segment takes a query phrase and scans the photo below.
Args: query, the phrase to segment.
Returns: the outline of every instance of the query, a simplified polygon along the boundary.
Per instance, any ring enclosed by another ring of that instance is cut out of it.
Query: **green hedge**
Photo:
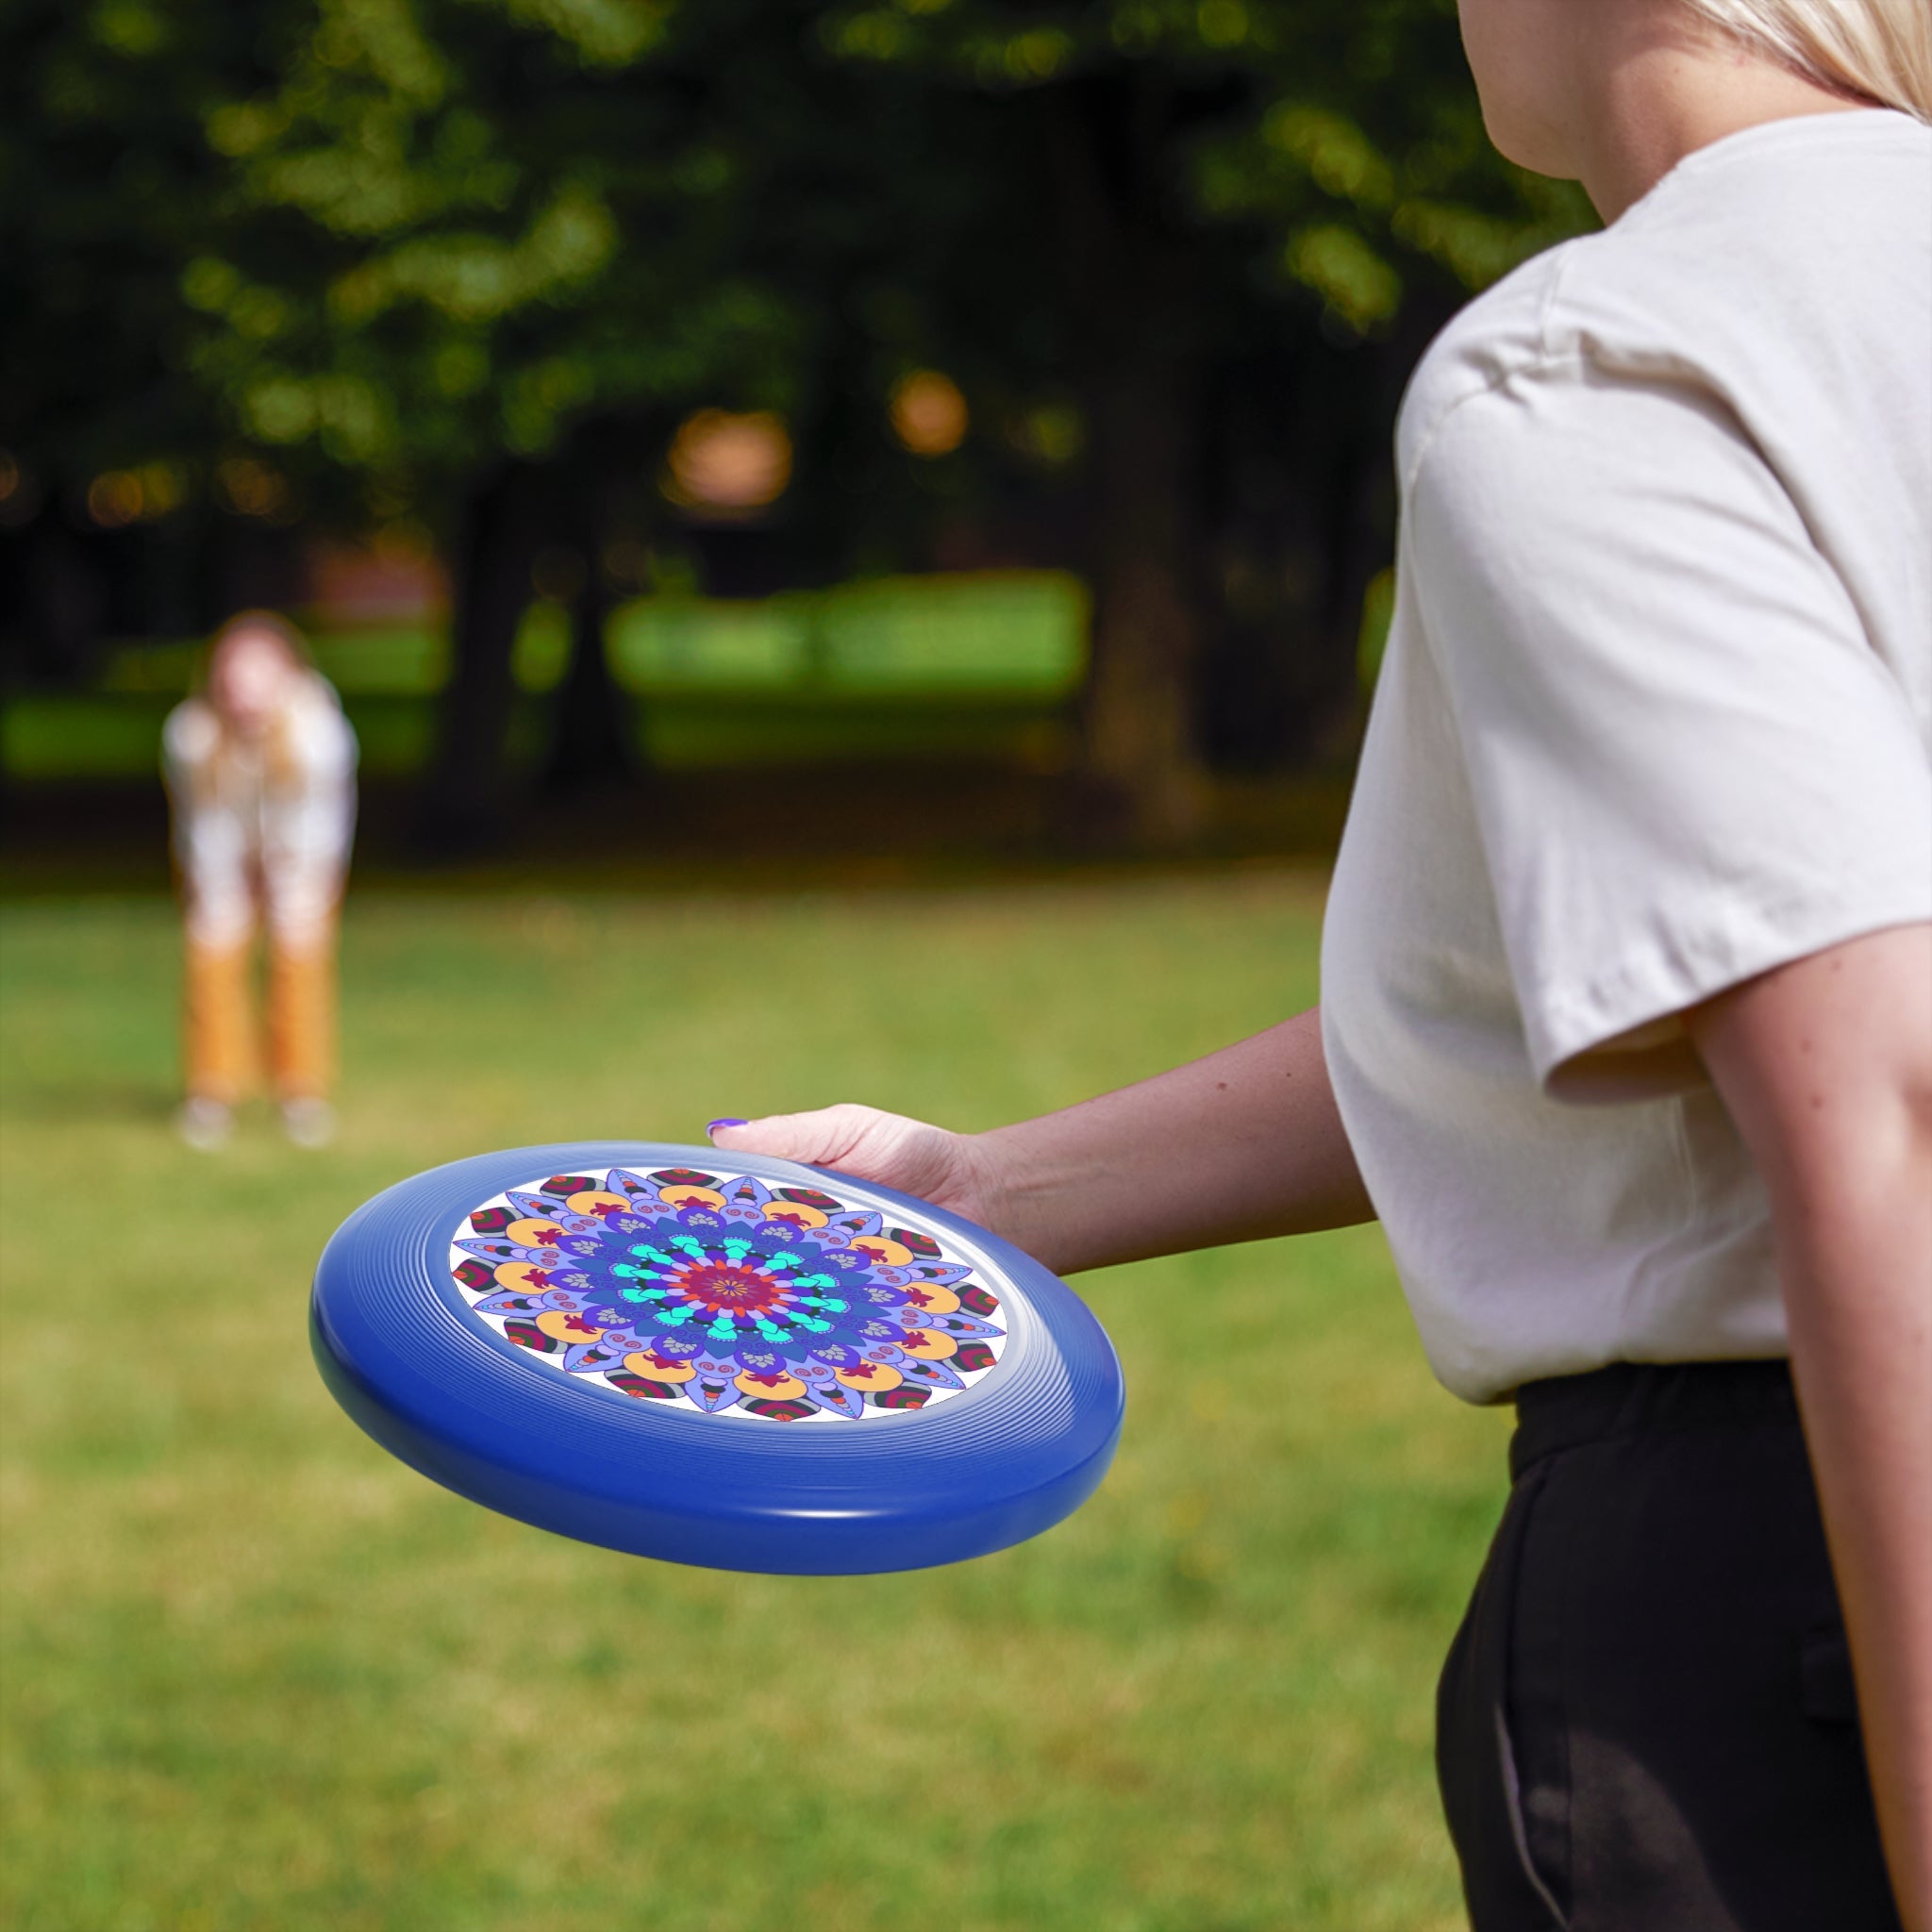
[[[1085,675],[1089,598],[1078,579],[1056,572],[892,578],[743,602],[681,597],[637,598],[615,608],[606,626],[606,646],[616,682],[639,700],[640,750],[659,767],[955,755],[988,756],[1032,764],[1058,762],[1067,753],[1064,708]],[[192,686],[202,644],[191,640],[129,644],[114,652],[95,688],[82,692],[18,693],[0,707],[0,769],[16,781],[135,775],[155,770],[165,712]],[[434,701],[449,675],[448,637],[439,626],[387,626],[311,631],[316,661],[340,691],[362,741],[364,771],[390,775],[418,769],[434,742]],[[543,742],[542,699],[558,682],[568,657],[568,612],[541,599],[529,607],[515,644],[514,670],[525,700],[513,741],[526,758]]]

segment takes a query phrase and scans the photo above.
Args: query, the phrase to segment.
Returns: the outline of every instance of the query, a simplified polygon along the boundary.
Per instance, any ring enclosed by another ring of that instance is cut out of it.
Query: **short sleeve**
[[[170,786],[177,789],[189,782],[213,754],[220,735],[205,703],[196,698],[190,698],[172,708],[164,722],[162,737],[162,766]]]
[[[311,784],[324,785],[346,781],[357,769],[358,743],[333,688],[317,673],[307,677],[301,698],[291,713],[291,743],[304,774]]]
[[[1571,1097],[1617,1097],[1620,1070],[1689,1066],[1678,1016],[1689,1007],[1751,976],[1869,931],[1932,918],[1932,782],[1922,724],[1785,489],[1728,410],[1690,384],[1614,378],[1575,363],[1519,376],[1453,408],[1420,453],[1407,493],[1405,536],[1423,632],[1447,691],[1536,1076]]]

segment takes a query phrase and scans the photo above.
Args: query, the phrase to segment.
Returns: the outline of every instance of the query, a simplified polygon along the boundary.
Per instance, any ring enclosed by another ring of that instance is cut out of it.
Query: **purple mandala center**
[[[748,1313],[774,1309],[787,1298],[777,1280],[752,1268],[729,1264],[704,1263],[675,1272],[675,1286],[687,1299],[708,1309]]]

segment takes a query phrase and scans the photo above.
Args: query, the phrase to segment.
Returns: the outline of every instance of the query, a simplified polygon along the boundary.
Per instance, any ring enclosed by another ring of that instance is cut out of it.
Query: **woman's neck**
[[[1657,29],[1642,23],[1643,10],[1605,8],[1589,81],[1574,92],[1576,112],[1570,131],[1577,175],[1606,224],[1615,221],[1690,153],[1751,126],[1791,118],[1870,108],[1872,103],[1822,87],[1774,60],[1716,37]]]

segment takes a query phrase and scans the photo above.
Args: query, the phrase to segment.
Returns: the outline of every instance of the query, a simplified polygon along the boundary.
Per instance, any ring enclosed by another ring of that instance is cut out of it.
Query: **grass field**
[[[1432,1385],[1374,1230],[1148,1264],[1082,1281],[1120,1345],[1130,1386],[1126,1438],[1111,1477],[1079,1516],[1031,1545],[951,1570],[879,1579],[782,1580],[677,1570],[564,1542],[460,1502],[388,1459],[334,1409],[308,1359],[304,1306],[312,1259],[338,1221],[368,1193],[424,1166],[492,1146],[591,1136],[697,1139],[705,1119],[854,1096],[973,1126],[1066,1101],[1258,1026],[1313,997],[1318,884],[1282,873],[1229,880],[735,900],[361,898],[346,924],[344,1135],[333,1152],[295,1155],[257,1118],[225,1156],[196,1157],[172,1141],[174,928],[160,901],[39,902],[4,910],[3,1241],[4,1726],[0,1921],[15,1932],[611,1932],[1014,1928],[1012,1932],[1423,1932],[1461,1923],[1428,1766],[1432,1680],[1501,1498],[1503,1425]]]

